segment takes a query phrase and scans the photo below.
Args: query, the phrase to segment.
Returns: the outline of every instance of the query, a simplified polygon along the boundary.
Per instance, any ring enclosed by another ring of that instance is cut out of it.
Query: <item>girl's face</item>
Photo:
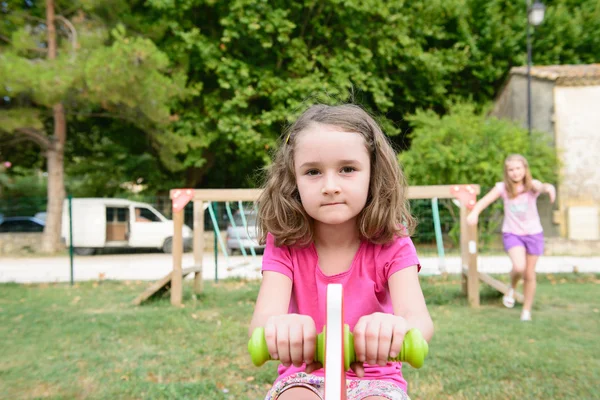
[[[338,127],[314,123],[298,135],[294,151],[294,168],[296,176],[296,181],[302,204],[308,215],[312,217],[316,223],[336,225],[355,220],[366,204],[369,189],[370,177],[370,157],[365,145],[364,140],[360,134],[352,132],[344,132]]]
[[[525,176],[526,172],[525,167],[522,161],[518,160],[508,161],[505,166],[507,174],[510,180],[515,183],[521,183]]]

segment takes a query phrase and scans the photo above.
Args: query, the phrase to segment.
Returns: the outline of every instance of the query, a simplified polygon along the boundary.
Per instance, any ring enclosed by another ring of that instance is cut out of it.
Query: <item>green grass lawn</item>
[[[112,282],[76,284],[26,285],[0,284],[0,398],[15,399],[51,398],[56,399],[176,398],[181,399],[261,399],[275,377],[275,362],[255,369],[246,353],[247,329],[258,287],[258,282],[224,281],[217,284],[207,283],[204,294],[195,299],[187,281],[183,308],[171,308],[168,298],[157,299],[137,308],[129,303],[147,286],[146,282]],[[520,309],[507,310],[500,305],[500,295],[482,286],[482,307],[476,310],[467,307],[457,277],[423,278],[423,287],[436,328],[426,365],[420,370],[405,368],[411,399],[600,399],[600,275],[553,275],[539,278],[537,301],[531,324],[519,322]]]

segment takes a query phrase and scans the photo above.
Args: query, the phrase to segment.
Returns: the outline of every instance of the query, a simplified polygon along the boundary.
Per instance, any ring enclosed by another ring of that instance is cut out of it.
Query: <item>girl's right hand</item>
[[[270,317],[265,324],[265,337],[269,353],[272,359],[279,359],[284,366],[288,367],[292,365],[299,367],[306,362],[306,372],[309,373],[316,369],[320,368],[320,364],[314,362],[315,356],[317,334],[315,324],[313,320],[310,316],[297,314],[284,314]]]
[[[467,223],[467,224],[472,226],[477,225],[478,221],[478,214],[474,212],[471,212],[467,217],[466,221]]]

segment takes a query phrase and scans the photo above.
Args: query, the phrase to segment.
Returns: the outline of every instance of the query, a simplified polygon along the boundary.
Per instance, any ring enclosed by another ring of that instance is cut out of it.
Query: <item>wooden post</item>
[[[175,306],[180,306],[182,303],[182,283],[183,279],[182,274],[183,239],[182,235],[182,231],[184,219],[184,209],[173,212],[174,232],[172,243],[173,265],[173,269],[171,281],[171,304]]]
[[[465,274],[465,269],[468,264],[468,225],[466,219],[468,214],[468,210],[465,205],[461,201],[460,210],[460,241],[461,267],[460,274],[461,272],[462,291],[465,296],[468,295],[468,277],[466,273]]]
[[[477,225],[467,227],[468,250],[467,263],[468,267],[467,286],[469,304],[473,307],[479,307],[480,303],[479,288],[479,282],[478,267],[477,263],[478,259],[477,244]]]
[[[203,201],[195,200],[193,203],[194,222],[193,223],[193,246],[194,264],[198,269],[194,277],[194,292],[200,295],[203,291],[203,263],[204,241],[204,212]]]

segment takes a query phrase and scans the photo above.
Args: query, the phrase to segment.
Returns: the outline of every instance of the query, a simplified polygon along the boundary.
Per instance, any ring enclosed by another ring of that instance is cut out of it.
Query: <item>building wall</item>
[[[556,87],[555,92],[557,134],[559,153],[563,161],[563,186],[565,193],[571,196],[589,198],[600,203],[600,86],[585,86],[581,87]]]
[[[497,99],[491,115],[503,119],[509,119],[518,122],[525,128],[527,128],[527,77],[519,75],[511,75],[511,76],[504,89]],[[554,144],[554,122],[553,118],[554,110],[554,103],[553,96],[554,82],[532,78],[532,126],[534,130],[545,132],[548,134],[549,142]]]
[[[600,213],[600,86],[576,86],[574,87],[556,87],[554,96],[556,111],[555,119],[556,129],[556,142],[559,156],[562,161],[562,167],[560,193],[561,219],[565,219],[568,208],[574,206],[588,206],[597,207]],[[583,225],[580,229],[591,228],[584,225],[586,221],[582,221]],[[596,231],[599,227],[593,227]]]

